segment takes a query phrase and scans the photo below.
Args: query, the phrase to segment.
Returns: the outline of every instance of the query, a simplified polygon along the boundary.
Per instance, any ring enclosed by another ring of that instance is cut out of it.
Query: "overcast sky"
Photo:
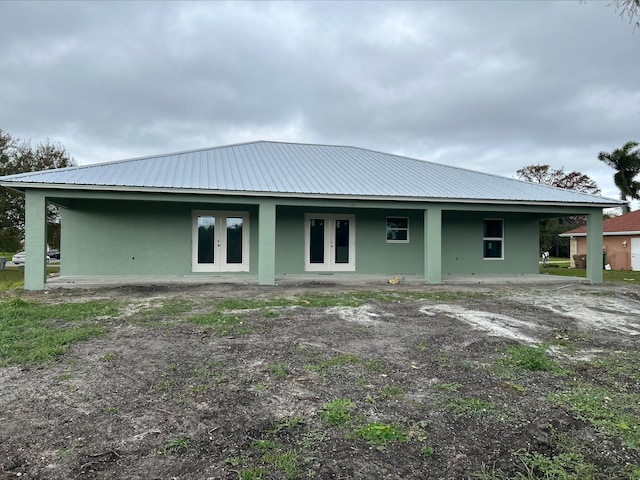
[[[621,17],[608,0],[562,1],[331,2],[78,2],[0,2],[0,129],[24,140],[60,142],[79,164],[84,164],[257,140],[287,141],[358,146],[513,177],[519,167],[541,163],[583,172],[598,182],[605,196],[619,197],[612,179],[614,171],[596,159],[601,150],[611,151],[630,140],[640,141],[640,30]]]

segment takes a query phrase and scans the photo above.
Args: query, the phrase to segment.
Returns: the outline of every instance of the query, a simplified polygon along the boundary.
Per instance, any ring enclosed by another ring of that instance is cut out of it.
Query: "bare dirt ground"
[[[56,361],[36,368],[12,366],[0,369],[0,478],[49,479],[268,479],[379,479],[538,478],[545,466],[526,477],[527,466],[522,454],[563,462],[568,448],[596,473],[591,478],[640,478],[640,452],[633,439],[640,412],[640,386],[636,361],[640,336],[640,293],[637,287],[622,285],[590,286],[586,285],[438,286],[397,285],[348,287],[326,284],[282,288],[224,285],[59,290],[22,296],[31,301],[58,303],[110,298],[118,301],[120,315],[95,321],[106,325],[105,335],[73,346]],[[628,419],[617,434],[588,419],[588,409],[578,410],[552,397],[575,391],[576,385],[592,387],[606,393],[590,401],[614,404],[618,394],[629,400]],[[547,345],[546,355],[558,367],[547,371],[519,369],[508,355],[509,347]],[[193,322],[193,316],[205,317],[231,298],[239,305],[214,316],[219,323]],[[321,306],[317,295],[351,295],[363,300]],[[293,299],[286,305],[245,309],[242,304],[286,297]]]

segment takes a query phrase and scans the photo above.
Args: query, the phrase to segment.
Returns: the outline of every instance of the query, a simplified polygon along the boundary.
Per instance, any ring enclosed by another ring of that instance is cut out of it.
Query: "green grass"
[[[0,270],[0,291],[4,291],[23,287],[24,283],[24,267],[8,267],[4,270]],[[59,272],[59,264],[54,266],[47,266],[47,273],[50,274]],[[6,258],[10,260],[11,256]]]
[[[319,415],[325,424],[332,426],[344,426],[349,425],[352,421],[352,417],[351,413],[356,407],[355,403],[348,399],[336,398],[323,405],[319,413]]]
[[[605,433],[620,437],[632,448],[640,451],[640,395],[625,392],[610,388],[581,383],[577,383],[566,391],[549,395],[548,400],[557,405],[567,408],[575,413],[578,417],[588,421]]]
[[[486,414],[494,409],[493,403],[474,397],[470,398],[456,397],[451,399],[444,404],[445,408],[452,411],[460,416],[477,416]]]
[[[51,360],[64,353],[73,344],[99,335],[104,332],[104,327],[96,321],[97,317],[116,315],[117,309],[114,302],[94,301],[79,303],[66,303],[53,305],[29,302],[17,298],[0,303],[0,367],[12,364],[25,365],[38,365]]]
[[[555,480],[592,480],[608,478],[599,474],[596,466],[588,462],[579,446],[573,442],[566,442],[570,444],[557,446],[554,452],[546,455],[539,452],[532,452],[524,450],[519,450],[513,453],[517,465],[520,471],[511,476],[498,469],[484,466],[481,471],[475,473],[474,477],[483,480],[538,480],[542,479]]]
[[[640,283],[640,272],[636,271],[612,270],[603,271],[604,282]],[[540,273],[560,276],[579,277],[586,278],[586,269],[576,269],[552,267],[540,267]]]
[[[354,438],[361,438],[370,444],[384,447],[390,442],[408,442],[409,438],[405,432],[404,428],[399,425],[379,423],[380,422],[373,422],[363,425],[352,433]]]
[[[535,347],[531,346],[523,346],[511,347],[507,349],[506,357],[499,360],[494,364],[492,368],[494,372],[504,377],[512,379],[520,377],[530,372],[544,371],[559,375],[566,373],[560,366],[548,357],[546,353],[547,345],[543,344]]]
[[[285,379],[289,376],[290,372],[288,364],[285,362],[277,362],[279,363],[272,364],[267,367],[268,371],[278,379]]]

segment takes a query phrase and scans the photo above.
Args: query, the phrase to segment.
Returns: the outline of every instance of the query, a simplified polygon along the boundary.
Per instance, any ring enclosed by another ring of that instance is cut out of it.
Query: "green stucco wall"
[[[539,244],[539,220],[533,214],[513,213],[481,212],[460,212],[444,211],[442,226],[442,275],[505,275],[534,274],[539,272],[538,254]],[[493,259],[489,260],[483,258],[483,219],[504,219],[504,260]]]
[[[198,275],[191,272],[192,232],[192,210],[250,211],[250,245],[251,273],[257,273],[257,248],[257,220],[257,210],[256,206],[207,204],[175,204],[163,202],[135,202],[92,200],[75,200],[62,211],[61,232],[61,276],[126,275]]]
[[[422,210],[341,209],[316,207],[279,207],[277,211],[276,255],[276,274],[304,274],[305,213],[327,214],[346,213],[355,216],[356,254],[356,271],[350,273],[365,274],[423,274],[423,247]],[[410,243],[386,243],[386,220],[387,216],[409,217]]]
[[[131,202],[123,200],[94,200],[73,199],[62,211],[62,256],[61,276],[129,275],[199,275],[191,272],[192,210],[248,211],[250,216],[250,276],[259,274],[259,210],[257,205],[237,204],[178,203],[145,201]],[[275,275],[304,274],[304,257],[305,213],[327,214],[346,213],[355,216],[356,256],[356,274],[405,275],[423,275],[425,263],[424,252],[425,244],[424,209],[331,208],[314,206],[277,206],[276,211],[277,225],[275,237]],[[538,217],[531,213],[463,212],[442,210],[442,250],[441,263],[442,275],[534,274],[538,272]],[[483,260],[482,255],[482,225],[485,218],[504,218],[504,260]],[[386,220],[388,216],[409,217],[409,243],[386,243]]]

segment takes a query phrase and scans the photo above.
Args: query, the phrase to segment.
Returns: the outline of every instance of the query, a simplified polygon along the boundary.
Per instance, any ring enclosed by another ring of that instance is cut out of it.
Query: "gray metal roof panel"
[[[260,141],[248,143],[132,159],[106,163],[14,175],[0,178],[4,184],[19,187],[20,183],[53,185],[175,189],[214,191],[312,195],[328,195],[467,200],[589,203],[619,205],[619,201],[469,170],[355,147],[270,142]]]

